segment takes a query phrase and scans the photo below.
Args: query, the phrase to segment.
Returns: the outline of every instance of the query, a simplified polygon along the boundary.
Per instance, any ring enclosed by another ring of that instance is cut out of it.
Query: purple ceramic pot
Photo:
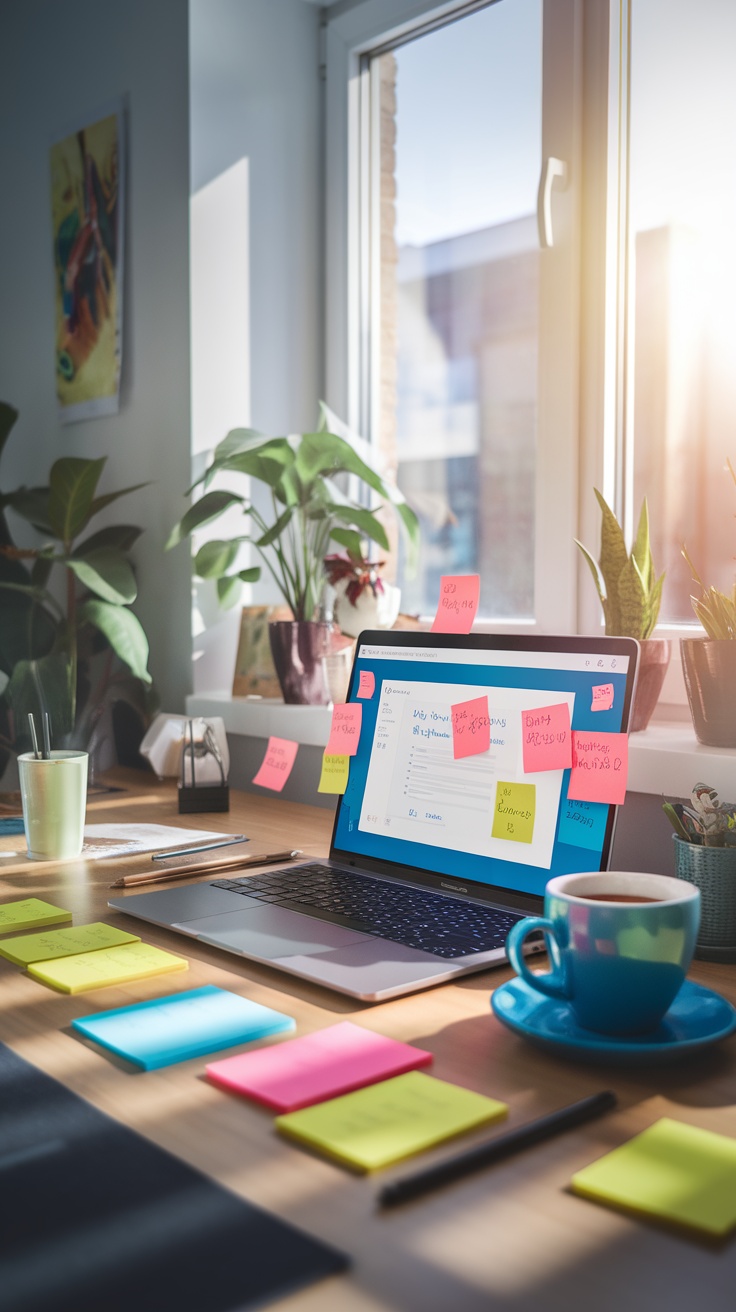
[[[285,703],[296,704],[329,705],[331,701],[326,672],[326,658],[330,654],[332,626],[325,621],[272,621],[269,625],[269,636],[272,655]]]

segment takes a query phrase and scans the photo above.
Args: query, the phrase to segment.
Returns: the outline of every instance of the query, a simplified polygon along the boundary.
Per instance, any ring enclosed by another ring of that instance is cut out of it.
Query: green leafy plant
[[[342,426],[322,402],[318,431],[284,437],[270,437],[250,429],[235,429],[216,447],[212,462],[190,491],[202,485],[205,491],[171,532],[166,548],[170,548],[236,506],[249,521],[249,531],[225,540],[208,541],[198,549],[193,563],[199,578],[216,580],[219,601],[225,608],[238,602],[242,583],[256,581],[262,572],[259,566],[240,570],[236,564],[243,543],[254,545],[296,620],[310,620],[314,616],[324,581],[324,559],[330,542],[336,542],[354,556],[363,557],[365,538],[387,551],[390,543],[380,516],[383,505],[373,510],[342,492],[336,480],[339,475],[351,475],[395,509],[408,541],[411,562],[415,556],[419,535],[418,519],[396,487],[385,480],[373,464],[366,444],[362,440],[330,431],[328,425]],[[250,497],[224,490],[209,490],[217,475],[227,471],[249,475],[269,488],[273,514],[267,518]]]
[[[699,598],[691,597],[694,612],[705,630],[709,638],[717,640],[736,640],[736,579],[730,594],[725,593],[714,587],[707,587],[703,582],[689,555],[686,546],[682,546],[682,554],[687,563],[693,579],[702,590]],[[727,465],[733,481],[736,485],[736,473],[729,459]]]
[[[630,554],[627,549],[623,532],[614,514],[599,491],[594,489],[602,514],[600,553],[598,563],[581,542],[575,540],[590,568],[603,609],[606,634],[610,636],[628,636],[638,639],[650,638],[656,624],[660,607],[664,573],[657,578],[650,547],[648,510],[646,497],[642,505],[636,538]]]
[[[128,552],[142,531],[131,524],[109,526],[87,535],[89,524],[106,507],[144,484],[98,495],[97,489],[106,461],[65,457],[53,463],[48,485],[0,493],[0,671],[7,679],[0,701],[0,753],[27,748],[27,712],[50,711],[56,745],[86,745],[108,701],[119,699],[130,701],[145,720],[150,704],[147,639],[139,621],[129,608],[138,591]],[[30,523],[43,540],[40,546],[16,546],[8,526],[8,509]],[[0,455],[17,417],[16,409],[0,402]]]

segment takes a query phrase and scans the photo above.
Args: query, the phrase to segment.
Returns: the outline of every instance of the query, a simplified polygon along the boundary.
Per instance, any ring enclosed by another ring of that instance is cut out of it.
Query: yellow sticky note
[[[571,1183],[574,1193],[620,1208],[657,1217],[715,1235],[726,1235],[736,1224],[736,1140],[664,1117],[634,1138],[576,1174]]]
[[[375,1170],[429,1148],[447,1139],[507,1115],[506,1104],[419,1072],[414,1071],[301,1110],[277,1117],[274,1123],[280,1132],[362,1172]]]
[[[30,898],[0,905],[0,934],[9,932],[71,921],[72,917],[70,912],[36,898]]]
[[[324,793],[341,794],[345,792],[348,781],[350,757],[341,755],[329,755],[325,753],[322,759],[322,768],[318,791]]]
[[[74,994],[88,990],[122,983],[159,974],[187,970],[188,960],[139,941],[130,944],[29,965],[28,974],[60,991]]]
[[[497,785],[493,812],[492,837],[530,844],[533,839],[536,803],[536,784],[499,781]]]
[[[16,964],[23,965],[75,955],[140,941],[139,937],[100,922],[76,927],[18,936],[0,946],[0,955]]]

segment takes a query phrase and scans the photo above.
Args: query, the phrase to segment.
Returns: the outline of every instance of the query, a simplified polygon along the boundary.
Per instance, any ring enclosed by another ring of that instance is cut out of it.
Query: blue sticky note
[[[7,835],[20,835],[25,833],[24,822],[22,817],[14,817],[0,817],[0,836]]]
[[[72,1020],[72,1027],[86,1037],[146,1070],[152,1070],[243,1043],[295,1029],[295,1021],[289,1016],[214,986],[205,986],[200,988]]]
[[[561,802],[558,831],[558,840],[569,845],[600,851],[603,844],[609,809],[607,803],[572,800],[563,797]]]

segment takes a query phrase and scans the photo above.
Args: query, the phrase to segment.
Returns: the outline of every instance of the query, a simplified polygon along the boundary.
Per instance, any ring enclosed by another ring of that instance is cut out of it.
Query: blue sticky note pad
[[[293,1018],[213,985],[200,988],[72,1020],[73,1028],[95,1042],[146,1070],[152,1070],[243,1043],[296,1029]]]
[[[25,833],[24,822],[22,817],[0,817],[0,836],[7,835],[20,835]]]
[[[600,851],[603,844],[609,808],[606,803],[571,800],[563,797],[561,801],[558,831],[558,840],[569,845]]]

